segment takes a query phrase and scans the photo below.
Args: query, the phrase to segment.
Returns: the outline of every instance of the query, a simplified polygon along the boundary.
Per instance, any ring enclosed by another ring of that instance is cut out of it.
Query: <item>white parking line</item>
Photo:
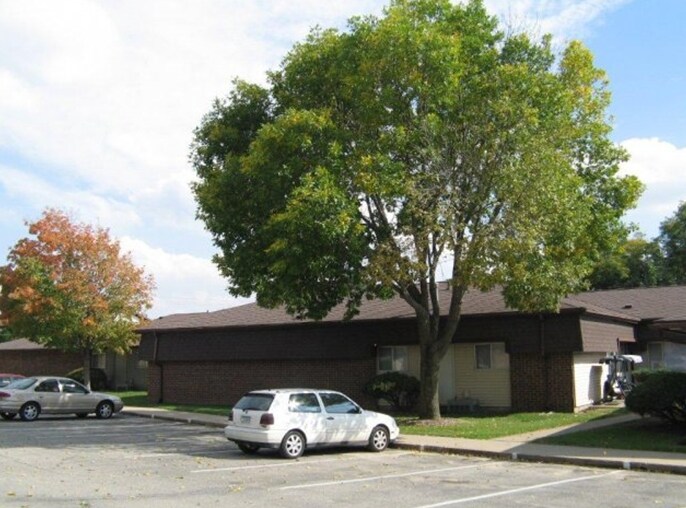
[[[191,471],[191,473],[205,473],[220,472],[241,470],[260,469],[305,465],[340,461],[342,459],[328,459],[326,460],[296,461],[290,462],[283,462],[272,464],[268,464],[248,466],[240,466],[224,468],[195,470]]]
[[[487,494],[466,498],[456,499],[428,505],[423,505],[416,508],[435,508],[465,503],[474,501],[478,501],[495,497],[504,496],[534,490],[571,483],[601,479],[606,477],[620,473],[622,471],[613,471],[608,473],[600,475],[594,475],[546,483],[525,487]]]
[[[224,454],[232,452],[227,448],[218,450],[210,449],[194,448],[196,449],[175,449],[170,451],[138,455],[133,458],[137,459],[152,458],[157,458],[166,456],[182,454],[183,455],[197,455],[202,456],[214,454]]]
[[[471,465],[437,469],[431,470],[415,471],[407,473],[403,473],[387,475],[368,477],[346,480],[305,484],[282,487],[278,490],[287,490],[302,489],[326,486],[347,484],[373,481],[393,478],[397,478],[438,473],[442,472],[462,470],[476,468],[484,466],[486,463]]]

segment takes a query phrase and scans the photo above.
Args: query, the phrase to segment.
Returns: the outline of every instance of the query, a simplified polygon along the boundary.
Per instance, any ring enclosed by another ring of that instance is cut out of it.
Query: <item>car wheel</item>
[[[32,421],[38,418],[41,410],[39,405],[35,402],[26,402],[21,408],[19,413],[21,420],[26,421]]]
[[[88,413],[76,413],[76,416],[79,418],[86,418],[88,415]]]
[[[368,445],[368,449],[375,452],[381,452],[387,448],[390,440],[388,430],[383,426],[379,425],[373,429],[369,438]]]
[[[305,438],[299,431],[289,431],[284,437],[279,450],[282,457],[290,459],[295,459],[299,457],[304,453],[305,445]]]
[[[260,447],[258,445],[247,443],[236,443],[239,448],[243,453],[251,455],[257,453]]]
[[[112,403],[108,401],[104,401],[99,403],[96,409],[96,417],[100,419],[107,419],[111,417],[114,412],[114,408]]]
[[[15,418],[17,413],[5,412],[0,412],[0,417],[1,417],[6,420],[10,420],[14,418]]]

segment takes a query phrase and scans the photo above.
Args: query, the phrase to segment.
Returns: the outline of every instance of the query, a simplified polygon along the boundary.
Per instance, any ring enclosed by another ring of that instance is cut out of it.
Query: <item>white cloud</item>
[[[142,223],[136,210],[130,205],[107,196],[98,195],[89,190],[84,190],[74,187],[65,187],[61,185],[54,185],[37,175],[0,165],[0,189],[4,188],[5,193],[12,196],[13,200],[20,202],[28,209],[33,210],[34,214],[23,218],[27,220],[37,219],[41,210],[48,207],[57,208],[78,214],[77,220],[91,223],[100,224],[105,227],[123,230]]]
[[[635,175],[646,185],[646,189],[638,204],[638,208],[628,213],[628,220],[638,223],[642,232],[650,239],[658,235],[659,225],[666,217],[673,215],[680,203],[686,199],[686,147],[679,148],[670,143],[654,138],[633,138],[620,143],[630,153],[630,160],[622,165],[620,173]]]
[[[123,250],[131,253],[134,262],[155,278],[157,287],[155,303],[149,314],[151,318],[177,312],[199,312],[207,310],[211,311],[246,303],[249,299],[232,297],[226,290],[226,282],[220,275],[216,267],[209,259],[196,257],[186,254],[175,254],[151,246],[142,240],[123,236],[120,241]]]
[[[631,0],[486,0],[486,5],[490,12],[497,14],[506,25],[517,31],[522,30],[536,34],[552,33],[558,43],[572,39],[578,39],[586,35],[590,27],[602,22],[603,16]]]

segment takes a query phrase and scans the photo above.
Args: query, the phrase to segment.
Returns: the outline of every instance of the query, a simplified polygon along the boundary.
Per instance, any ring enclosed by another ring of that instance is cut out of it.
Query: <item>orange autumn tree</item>
[[[90,366],[92,356],[107,351],[126,352],[138,340],[134,329],[146,310],[150,308],[154,284],[153,279],[133,263],[128,253],[122,253],[119,242],[111,238],[108,230],[74,222],[61,210],[46,209],[40,219],[32,223],[27,222],[29,237],[20,239],[9,252],[7,265],[0,267],[0,318],[6,321],[15,337],[23,336],[45,345],[65,351],[82,353],[85,383],[90,387]]]

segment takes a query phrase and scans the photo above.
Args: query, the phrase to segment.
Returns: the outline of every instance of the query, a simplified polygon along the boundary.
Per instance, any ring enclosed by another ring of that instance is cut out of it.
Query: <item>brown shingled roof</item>
[[[591,314],[630,321],[657,319],[671,320],[676,317],[686,315],[686,286],[663,287],[585,292],[569,296],[561,302],[561,310],[581,310]],[[287,314],[283,308],[267,309],[260,307],[255,303],[211,312],[177,314],[166,316],[150,322],[139,328],[139,331],[150,331],[251,326],[263,326],[293,324],[302,322]],[[482,292],[478,290],[470,290],[464,297],[462,311],[463,316],[491,314],[517,313],[506,305],[501,292],[497,290]],[[398,296],[389,300],[374,300],[364,301],[355,321],[410,318],[414,317],[414,310]],[[345,309],[344,305],[338,305],[321,322],[337,322],[342,320]],[[450,295],[447,285],[442,285],[439,295],[440,299],[447,303]]]
[[[661,287],[623,289],[583,292],[574,297],[585,304],[596,305],[605,309],[633,316],[641,320],[653,320],[676,321],[683,320],[686,315],[686,286],[665,286]]]

